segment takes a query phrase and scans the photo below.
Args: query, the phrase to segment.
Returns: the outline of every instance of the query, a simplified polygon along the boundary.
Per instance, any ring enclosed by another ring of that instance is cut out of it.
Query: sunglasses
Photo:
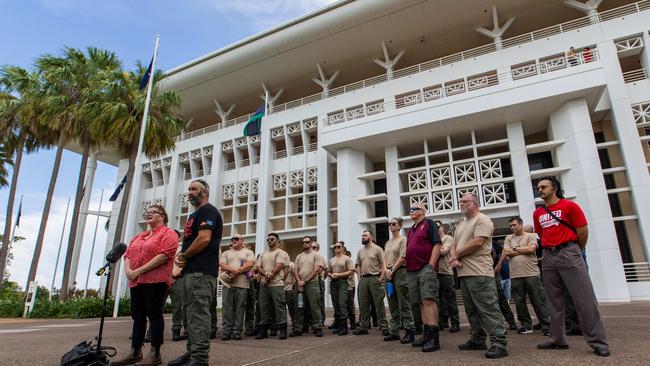
[[[236,237],[232,237],[234,238],[231,238],[232,243],[233,242],[241,240],[241,238]]]
[[[267,242],[271,242],[275,241],[275,238],[267,238]]]
[[[342,246],[340,245],[335,245],[334,247],[335,249],[342,248]]]
[[[305,244],[309,244],[312,242],[310,241],[304,241],[301,243]]]
[[[421,210],[420,208],[416,207],[411,207],[410,210],[410,212],[415,212]]]
[[[390,222],[389,225],[392,226],[396,226],[399,224],[395,222]]]

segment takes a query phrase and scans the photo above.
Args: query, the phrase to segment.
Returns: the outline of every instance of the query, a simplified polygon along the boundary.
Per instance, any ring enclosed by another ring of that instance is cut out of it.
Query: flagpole
[[[144,140],[147,123],[156,66],[157,57],[159,45],[160,35],[158,34],[156,38],[153,58],[151,64],[151,73],[149,77],[145,102],[145,106],[140,130],[137,154],[135,160],[134,175],[132,178],[132,183],[129,197],[127,203],[128,207],[124,235],[122,239],[127,242],[132,238],[134,229],[135,219],[137,213],[137,209],[139,205],[138,196],[141,183],[141,166],[140,162],[143,151]],[[117,317],[119,313],[119,307],[125,273],[124,271],[120,271],[117,275],[118,279],[113,312],[113,317]],[[123,257],[120,261],[120,268],[124,268]]]
[[[70,203],[70,197],[68,197],[68,198],[65,215],[64,217],[64,221],[61,233],[59,246],[58,248],[54,271],[50,290],[50,301],[53,294],[55,280],[57,273],[62,245],[64,237],[65,229],[67,222],[68,214]]]
[[[83,297],[86,297],[90,273],[92,264],[94,251],[97,235],[98,226],[100,218],[97,214],[92,244],[86,279],[84,288],[84,292]],[[100,197],[98,212],[101,212],[103,196],[104,196],[104,190],[102,189]]]
[[[15,233],[17,227],[19,223],[22,210],[23,193],[21,195],[19,206],[19,209],[16,221],[14,224],[8,245],[7,256],[5,260],[5,268],[7,268],[7,263],[8,265],[11,250],[13,241],[14,241]]]

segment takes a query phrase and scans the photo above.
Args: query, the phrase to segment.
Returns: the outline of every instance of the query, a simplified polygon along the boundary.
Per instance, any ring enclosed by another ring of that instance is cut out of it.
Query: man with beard
[[[269,233],[267,237],[268,250],[262,253],[259,257],[257,263],[258,272],[260,280],[259,295],[259,306],[261,318],[261,323],[255,339],[261,339],[268,338],[268,331],[274,319],[280,332],[279,339],[287,339],[287,319],[286,302],[284,290],[284,267],[289,265],[290,261],[289,255],[285,251],[280,248],[280,241],[279,236],[275,233]],[[275,319],[272,318],[275,313]]]
[[[606,357],[610,355],[604,327],[592,285],[582,252],[587,245],[588,235],[588,224],[584,214],[579,205],[564,198],[560,183],[555,177],[547,176],[539,179],[537,186],[540,198],[544,200],[544,205],[536,209],[533,214],[535,230],[539,235],[544,248],[543,263],[543,283],[549,307],[551,334],[548,341],[538,345],[538,349],[565,349],[569,348],[565,335],[565,294],[568,293],[573,299],[584,338],[598,356]]]
[[[491,240],[494,228],[492,220],[486,215],[479,211],[479,197],[474,193],[468,193],[463,195],[460,201],[461,212],[465,218],[457,226],[454,236],[455,242],[452,246],[450,260],[451,267],[458,269],[465,309],[470,325],[470,340],[458,346],[460,350],[486,350],[486,331],[490,335],[491,347],[484,355],[488,358],[501,358],[507,356],[506,347],[507,343],[506,332],[498,303],[497,292],[491,255]]]
[[[246,307],[247,294],[249,286],[248,274],[255,262],[255,257],[253,252],[247,249],[241,234],[236,234],[231,237],[232,248],[223,253],[220,262],[220,267],[223,272],[222,276],[228,276],[230,283],[230,288],[224,292],[223,305],[223,333],[222,340],[226,341],[232,339],[237,340],[241,340],[241,333]]]
[[[360,278],[358,290],[359,305],[360,311],[360,323],[356,330],[352,331],[354,335],[366,335],[370,326],[370,304],[374,303],[378,315],[379,325],[383,336],[387,336],[390,334],[387,323],[384,302],[384,290],[383,279],[387,269],[384,259],[384,250],[374,243],[373,236],[369,229],[362,232],[362,241],[363,247],[358,251],[356,267]]]
[[[323,337],[322,326],[322,315],[319,304],[320,300],[320,291],[318,278],[323,268],[323,264],[320,256],[317,252],[313,250],[311,237],[305,236],[302,241],[303,245],[303,252],[296,257],[294,269],[294,277],[297,282],[298,296],[301,292],[303,296],[303,304],[309,305],[296,308],[297,314],[297,322],[293,326],[292,337],[301,336],[305,318],[305,312],[308,307],[310,314],[309,318],[316,337]]]
[[[216,207],[208,202],[209,194],[209,187],[206,181],[202,179],[196,179],[190,183],[188,190],[188,200],[196,209],[189,217],[184,229],[184,238],[181,252],[176,255],[175,263],[178,267],[183,268],[183,290],[186,307],[189,337],[187,343],[187,352],[178,358],[168,363],[169,366],[190,365],[208,365],[210,345],[209,341],[211,320],[210,309],[212,294],[216,291],[219,256],[219,247],[223,229],[223,223],[222,218]]]

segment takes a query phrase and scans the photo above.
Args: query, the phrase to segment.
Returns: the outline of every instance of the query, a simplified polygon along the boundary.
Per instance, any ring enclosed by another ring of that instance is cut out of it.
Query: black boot
[[[336,318],[332,325],[329,326],[328,329],[332,329],[332,334],[338,334],[338,333],[340,329],[340,325],[341,321],[337,319]]]
[[[428,336],[429,328],[426,326],[424,326],[423,329],[423,334],[421,338],[413,342],[412,345],[414,347],[421,347],[427,342],[428,338],[429,334]]]
[[[425,325],[425,334],[428,334],[427,340],[422,346],[422,352],[432,352],[440,349],[439,336],[439,329],[437,326],[433,326]]]
[[[180,329],[175,329],[173,330],[172,331],[172,341],[174,342],[179,341],[181,340]]]
[[[278,325],[273,324],[272,326],[271,324],[269,336],[274,337],[278,335]]]
[[[407,329],[404,336],[401,340],[400,343],[403,344],[410,344],[414,342],[414,336],[412,331],[408,330]]]
[[[339,325],[339,328],[337,333],[339,336],[343,336],[348,334],[348,332],[347,321],[341,321]]]
[[[285,322],[284,324],[280,324],[278,325],[279,331],[279,335],[278,339],[285,340],[283,339],[287,339],[287,325]]]
[[[264,339],[269,337],[268,332],[268,326],[266,325],[260,325],[257,333],[255,337],[256,340]]]

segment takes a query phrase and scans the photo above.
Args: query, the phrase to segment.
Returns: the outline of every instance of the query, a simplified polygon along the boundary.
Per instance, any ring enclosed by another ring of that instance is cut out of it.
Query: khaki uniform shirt
[[[355,272],[350,276],[347,279],[348,290],[354,290],[355,288],[356,283],[355,282]],[[351,257],[350,257],[346,255],[345,257],[350,259],[350,261],[352,261]],[[354,266],[353,264],[353,268],[354,270]]]
[[[324,280],[326,276],[325,270],[328,268],[326,259],[318,252],[316,252],[318,255],[318,262],[322,269],[323,269],[317,277],[321,279],[322,280]]]
[[[289,255],[283,250],[278,248],[272,251],[266,251],[262,253],[258,259],[257,263],[258,267],[263,269],[264,273],[269,273],[275,268],[277,264],[281,263],[285,265],[285,266],[289,265],[290,261]],[[266,286],[272,287],[279,286],[284,286],[284,282],[283,279],[284,275],[283,271],[279,271],[272,279],[266,282]]]
[[[373,275],[378,275],[382,273],[383,267],[382,267],[384,251],[378,246],[373,242],[367,245],[363,245],[362,247],[358,252],[356,265],[359,267],[359,273],[362,275],[372,274]]]
[[[336,256],[330,259],[329,268],[329,273],[341,273],[354,270],[354,264],[351,258],[347,256],[344,255],[340,256]]]
[[[228,265],[230,267],[237,269],[243,267],[244,263],[255,260],[254,254],[250,249],[242,248],[244,249],[237,250],[231,249],[227,250],[221,255],[219,263]],[[249,281],[244,272],[235,277],[230,283],[231,287],[244,288],[249,288]]]
[[[460,258],[461,265],[458,269],[458,277],[471,276],[479,276],[494,277],[493,263],[491,255],[491,241],[494,228],[492,220],[486,215],[480,212],[470,219],[465,219],[459,223],[455,231],[454,237],[456,241],[457,249],[460,249],[474,237],[483,237],[487,238],[480,248],[471,254]]]
[[[294,262],[290,262],[289,265],[284,267],[284,271],[285,275],[284,280],[284,285],[285,283],[284,290],[287,291],[292,291],[295,283],[295,279],[293,275],[293,271],[295,267],[295,266]]]
[[[438,273],[442,274],[453,275],[453,271],[448,261],[449,254],[443,256],[441,252],[439,259],[439,268]],[[442,239],[442,246],[441,250],[448,250],[453,243],[453,237],[449,235],[445,235]]]
[[[314,271],[317,266],[323,267],[323,260],[319,253],[312,250],[312,251],[308,253],[304,252],[300,253],[296,258],[295,263],[295,267],[297,271],[300,278],[295,280],[304,280]],[[314,279],[318,279],[318,276],[315,276]]]
[[[387,268],[391,268],[394,272],[398,268],[392,268],[395,262],[400,258],[406,258],[406,237],[402,237],[397,240],[392,238],[386,242],[385,247],[385,254],[386,264]],[[403,262],[402,266],[406,265]]]
[[[526,255],[521,254],[515,256],[509,257],[510,278],[514,278],[533,277],[541,275],[537,262],[536,250],[530,254]],[[522,236],[508,235],[504,242],[504,248],[508,248],[513,249],[518,247],[537,246],[537,240],[535,234],[531,233],[524,233]]]

